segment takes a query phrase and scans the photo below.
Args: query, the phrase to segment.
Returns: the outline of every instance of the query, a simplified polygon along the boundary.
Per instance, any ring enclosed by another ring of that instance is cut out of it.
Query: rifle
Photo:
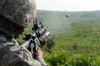
[[[37,23],[37,19],[33,22],[34,26],[33,29],[32,27],[33,32],[28,34],[27,33],[25,38],[22,39],[26,40],[21,44],[21,47],[25,47],[33,54],[37,49],[45,44],[45,37],[46,39],[49,35],[51,33],[47,31],[47,27],[44,27],[42,23],[40,22],[41,23]]]

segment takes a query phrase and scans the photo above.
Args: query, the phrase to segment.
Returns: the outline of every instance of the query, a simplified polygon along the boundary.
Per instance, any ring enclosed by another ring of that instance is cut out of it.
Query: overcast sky
[[[96,10],[100,10],[100,0],[36,0],[37,5],[37,9],[46,10],[60,11],[87,11]]]

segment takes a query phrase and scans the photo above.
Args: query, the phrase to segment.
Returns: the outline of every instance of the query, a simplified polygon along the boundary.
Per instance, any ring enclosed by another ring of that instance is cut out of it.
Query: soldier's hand
[[[44,46],[47,42],[47,38],[44,39],[44,44],[39,47],[43,48]]]
[[[37,51],[35,53],[36,56],[42,56],[43,58],[43,53],[40,47],[39,47]]]

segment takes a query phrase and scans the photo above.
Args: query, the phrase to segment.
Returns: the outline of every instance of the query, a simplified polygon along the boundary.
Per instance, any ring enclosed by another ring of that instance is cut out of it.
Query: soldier
[[[20,47],[20,46],[16,40],[16,39],[24,30],[35,18],[36,14],[36,9],[35,0],[0,0],[0,66],[46,66],[46,64],[42,57],[43,55],[43,54],[40,48],[34,53],[38,56],[35,59],[33,58],[31,53],[25,48],[24,47]]]

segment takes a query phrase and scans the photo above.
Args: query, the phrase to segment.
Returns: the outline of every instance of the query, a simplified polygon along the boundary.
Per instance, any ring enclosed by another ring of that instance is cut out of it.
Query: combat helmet
[[[34,18],[35,20],[36,12],[36,5],[35,0],[0,0],[0,16],[2,16],[7,19],[8,19],[12,22],[16,24],[25,28],[26,27],[32,22],[33,22]]]

